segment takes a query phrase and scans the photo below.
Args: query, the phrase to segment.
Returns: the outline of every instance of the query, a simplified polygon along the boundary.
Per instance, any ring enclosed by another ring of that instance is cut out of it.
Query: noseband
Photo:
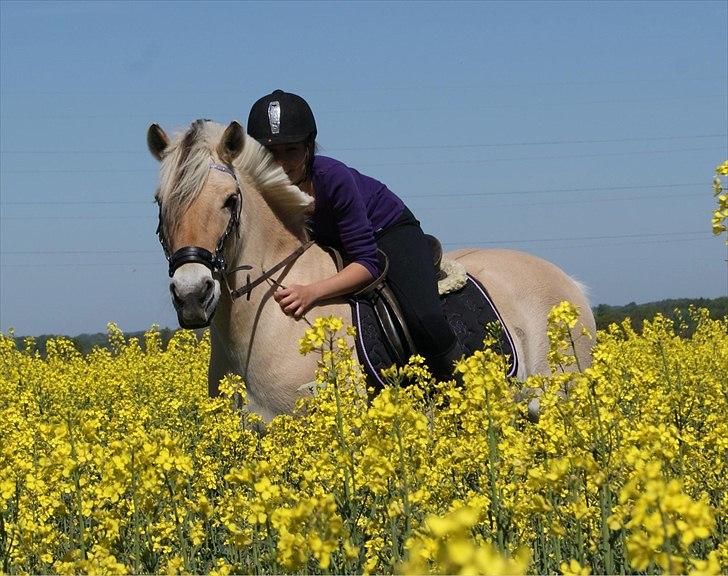
[[[169,278],[173,277],[176,270],[184,264],[193,263],[200,263],[207,267],[213,273],[218,271],[233,301],[243,295],[250,299],[250,293],[254,287],[267,279],[277,271],[295,260],[312,245],[312,240],[304,243],[286,258],[252,282],[248,273],[245,287],[232,290],[228,283],[228,277],[238,271],[243,270],[251,270],[253,266],[247,265],[238,266],[228,271],[223,254],[224,245],[228,237],[234,229],[238,233],[242,206],[242,195],[240,185],[233,169],[224,164],[210,163],[210,169],[215,169],[227,173],[235,179],[237,187],[235,194],[237,198],[237,206],[231,210],[231,214],[227,227],[218,241],[214,254],[204,248],[196,246],[185,246],[170,254],[169,246],[163,232],[162,219],[162,208],[160,202],[158,226],[156,232],[165,255],[169,263]]]

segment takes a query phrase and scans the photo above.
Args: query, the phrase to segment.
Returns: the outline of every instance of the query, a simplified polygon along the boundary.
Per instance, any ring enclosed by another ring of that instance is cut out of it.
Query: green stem
[[[672,559],[673,552],[674,550],[669,538],[668,523],[668,519],[658,501],[656,506],[660,514],[661,522],[663,527],[664,533],[665,552],[667,553],[668,561],[668,567],[667,574],[674,574],[673,564]]]
[[[571,329],[567,325],[567,331],[571,347],[574,354],[575,363],[579,372],[583,372],[576,349]]]
[[[83,501],[80,483],[80,466],[77,466],[73,473],[76,505],[78,517],[78,540],[77,545],[81,553],[81,558],[86,559],[86,550],[84,538],[85,534],[85,525],[83,517]],[[66,421],[69,437],[69,442],[71,449],[71,459],[78,464],[76,461],[77,453],[72,428],[72,422],[70,414]]]
[[[601,530],[601,535],[604,558],[604,572],[607,574],[614,574],[614,566],[613,553],[611,545],[609,532],[608,519],[611,513],[611,492],[606,481],[600,487]]]
[[[140,563],[141,557],[139,537],[138,503],[136,485],[137,475],[135,467],[135,452],[132,448],[131,455],[131,481],[132,495],[133,517],[133,539],[134,561],[134,572],[138,574],[141,572],[141,567]]]
[[[411,511],[409,497],[409,484],[407,470],[405,462],[405,457],[401,429],[401,422],[399,416],[399,411],[397,411],[394,420],[394,429],[399,451],[399,461],[400,475],[402,479],[401,489],[402,493],[402,499],[405,518],[405,525],[404,542],[409,537],[411,530],[410,521]],[[398,409],[399,407],[399,397],[400,389],[395,387],[395,400]]]
[[[187,550],[186,541],[184,537],[183,528],[179,519],[175,497],[175,493],[168,475],[165,470],[163,474],[166,486],[170,495],[179,544],[180,552],[183,558],[185,571],[190,572]]]
[[[336,367],[334,362],[333,349],[334,349],[333,336],[329,336],[330,361],[329,372],[334,388],[334,392],[336,405],[336,423],[340,442],[348,457],[348,470],[346,471],[344,487],[346,499],[349,506],[353,503],[351,495],[355,492],[355,475],[353,451],[346,440],[344,432],[343,419],[338,381],[336,374]],[[351,491],[349,488],[349,480],[351,483]]]
[[[495,527],[493,525],[493,518],[491,521],[491,531],[495,530],[499,549],[505,552],[505,539],[502,524],[502,513],[495,469],[499,459],[495,430],[493,424],[491,408],[488,391],[486,390],[485,394],[488,422],[488,446],[489,450],[488,467],[488,477],[492,507],[494,514]]]

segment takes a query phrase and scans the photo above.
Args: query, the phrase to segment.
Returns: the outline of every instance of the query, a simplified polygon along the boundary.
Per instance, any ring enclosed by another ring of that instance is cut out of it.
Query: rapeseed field
[[[698,328],[687,338],[680,323],[658,316],[638,334],[626,323],[598,333],[592,368],[577,367],[568,352],[576,311],[566,303],[551,312],[551,365],[572,370],[519,383],[504,377],[506,365],[487,339],[482,350],[457,365],[461,387],[452,382],[433,383],[420,357],[401,370],[388,370],[389,386],[369,400],[342,321],[320,317],[302,337],[301,353],[320,355],[317,377],[295,416],[278,417],[263,429],[256,417],[234,406],[245,402],[245,383],[232,375],[221,383],[226,397],[208,398],[206,379],[210,340],[180,330],[164,350],[157,330],[150,330],[141,343],[109,325],[109,346],[82,356],[67,339],[52,340],[43,359],[30,340],[18,348],[10,336],[0,336],[0,568],[4,573],[439,573],[478,574],[727,573],[728,555],[728,319],[711,319],[705,310],[691,311]],[[542,389],[540,419],[529,421],[524,393]]]

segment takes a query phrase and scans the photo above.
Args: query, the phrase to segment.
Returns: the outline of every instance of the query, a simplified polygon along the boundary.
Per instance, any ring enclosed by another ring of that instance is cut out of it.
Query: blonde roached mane
[[[161,165],[159,186],[156,199],[161,202],[163,221],[172,228],[179,222],[187,209],[203,189],[212,162],[219,162],[217,148],[225,130],[224,126],[210,121],[196,120],[188,130],[175,136],[165,152]],[[261,195],[287,228],[297,235],[302,235],[306,211],[313,201],[311,197],[292,184],[283,170],[275,163],[271,154],[254,139],[246,135],[242,153],[234,160],[233,167],[242,180],[241,185],[251,184]]]

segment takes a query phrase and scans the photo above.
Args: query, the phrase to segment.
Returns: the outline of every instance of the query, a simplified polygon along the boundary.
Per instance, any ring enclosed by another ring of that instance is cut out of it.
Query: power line
[[[708,237],[702,237],[698,238],[686,238],[664,239],[631,241],[627,242],[617,242],[590,244],[575,244],[540,246],[538,250],[559,250],[589,248],[600,248],[618,246],[632,246],[656,244],[682,243],[687,242],[704,241]],[[103,263],[58,263],[42,264],[43,268],[85,268],[108,267],[128,267],[132,268],[141,267],[163,267],[165,262],[149,263],[127,263],[105,262]],[[38,268],[39,264],[12,264],[0,263],[0,268]],[[474,244],[461,243],[445,243],[444,246],[451,246],[454,248],[465,248],[474,246]],[[507,241],[501,242],[493,242],[492,247],[508,248],[504,245]],[[528,242],[537,242],[535,241],[525,241]]]
[[[146,254],[159,253],[159,250],[67,250],[45,251],[8,251],[0,250],[0,255],[108,255],[131,254]]]
[[[449,149],[460,149],[473,148],[496,147],[549,145],[582,144],[619,143],[631,142],[677,140],[684,139],[726,138],[728,134],[710,134],[710,135],[676,136],[606,139],[576,140],[542,141],[504,142],[499,143],[467,144],[427,145],[392,146],[360,147],[334,148],[333,151],[358,151],[381,150],[404,150]]]
[[[474,165],[495,162],[514,161],[553,160],[562,159],[610,157],[668,153],[680,152],[712,151],[718,149],[715,147],[705,147],[701,148],[685,148],[665,150],[657,150],[603,153],[544,156],[518,157],[506,158],[494,158],[474,160],[448,160],[405,162],[361,162],[361,165],[370,166],[390,166],[423,165],[427,166],[436,165],[458,165],[469,164]]]
[[[538,86],[576,86],[625,85],[649,85],[680,82],[716,81],[715,76],[700,76],[692,77],[680,75],[675,77],[647,78],[637,78],[625,80],[609,80],[605,79],[593,80],[508,82],[484,82],[476,84],[452,84],[454,83],[427,85],[407,83],[406,85],[395,86],[391,85],[374,87],[370,85],[353,88],[333,87],[310,87],[305,89],[305,93],[347,93],[358,94],[364,92],[379,92],[383,93],[404,92],[435,91],[439,90],[460,92],[466,90],[471,92],[481,89],[508,88],[518,88]],[[179,95],[183,94],[198,95],[249,94],[245,87],[229,87],[204,90],[197,88],[186,89],[144,90],[1,90],[0,95],[67,95],[71,96],[88,95],[160,95],[167,96],[172,94]]]
[[[164,262],[150,263],[123,263],[108,262],[104,263],[82,263],[64,264],[56,263],[42,264],[43,268],[72,268],[105,267],[151,267],[159,267],[164,265]],[[0,264],[0,268],[38,268],[38,264],[5,264]]]
[[[492,196],[513,195],[536,194],[583,192],[608,191],[640,189],[658,189],[682,187],[693,186],[699,186],[703,188],[707,186],[706,182],[696,182],[692,183],[664,184],[639,185],[621,186],[578,188],[563,188],[536,190],[506,191],[500,192],[472,192],[460,193],[446,192],[430,194],[415,194],[407,195],[408,198],[413,197],[423,198],[436,197],[450,197],[455,196],[459,197],[476,196]]]
[[[680,243],[710,240],[705,235],[697,238],[683,238],[667,239],[645,240],[622,242],[597,243],[583,244],[545,245],[539,246],[539,250],[559,250],[577,248],[603,248],[619,246],[632,246],[657,244]],[[463,245],[444,244],[450,246],[464,248],[473,245]],[[507,246],[501,246],[499,242],[494,242],[492,247],[507,248]]]
[[[639,104],[644,103],[654,104],[660,102],[677,102],[697,100],[724,99],[728,94],[699,94],[699,95],[638,99],[612,99],[577,101],[539,102],[531,102],[527,105],[517,104],[498,104],[469,106],[468,110],[497,110],[508,109],[533,111],[542,108],[555,108],[591,105],[614,104]],[[100,114],[91,114],[87,113],[73,114],[56,114],[40,115],[36,113],[30,114],[1,114],[0,118],[10,120],[23,118],[44,119],[99,119],[120,118],[124,119],[135,118],[140,119],[144,118],[150,121],[158,120],[162,118],[189,118],[190,114],[184,113],[171,114],[167,113],[145,113],[141,114],[113,113],[107,113]],[[392,107],[361,109],[326,109],[326,115],[385,114],[415,112],[432,112],[442,110],[451,110],[452,104],[438,106],[402,107]],[[208,113],[205,116],[229,116],[229,111],[222,114]]]
[[[537,242],[546,242],[592,240],[661,237],[671,237],[701,234],[709,236],[710,232],[700,231],[653,233],[627,234],[617,235],[605,235],[574,237],[528,239],[505,239],[489,242],[477,242],[467,241],[443,243],[443,245],[450,246],[456,245],[460,246],[467,245],[472,246],[514,244]],[[51,251],[21,250],[19,251],[0,251],[0,254],[7,255],[109,255],[134,254],[146,254],[159,253],[159,250],[59,250]]]
[[[708,231],[693,231],[691,232],[678,232],[656,233],[613,235],[606,235],[575,237],[551,238],[527,239],[500,239],[496,241],[475,242],[471,241],[457,242],[446,242],[442,244],[445,246],[481,246],[490,245],[519,244],[541,242],[573,241],[588,240],[601,240],[616,239],[637,238],[664,237],[683,236],[699,234],[709,237],[712,233]]]
[[[483,205],[483,207],[491,207],[495,208],[506,207],[524,207],[548,205],[553,206],[572,204],[590,204],[602,202],[629,201],[648,199],[683,198],[701,198],[707,195],[699,192],[691,194],[668,194],[628,196],[605,198],[597,198],[570,200],[543,201],[537,202],[533,201],[518,203]],[[84,215],[80,216],[66,215],[41,216],[37,215],[17,216],[0,216],[0,220],[11,221],[34,220],[138,220],[156,221],[158,217],[141,215],[127,216],[104,216]],[[475,206],[447,206],[418,208],[420,212],[435,210],[442,212],[465,210],[473,210]],[[458,194],[451,194],[450,196],[457,198]]]
[[[719,147],[699,147],[697,148],[683,148],[659,150],[650,150],[623,152],[588,154],[577,154],[542,156],[530,156],[495,158],[472,160],[448,160],[426,161],[394,162],[362,162],[361,165],[372,166],[417,166],[477,164],[485,164],[493,162],[514,161],[551,160],[583,158],[592,158],[657,154],[681,152],[716,151]],[[156,169],[60,169],[42,170],[33,169],[29,170],[2,170],[3,174],[40,174],[63,173],[114,173],[118,174],[129,173],[158,173]],[[720,147],[720,152],[723,153],[724,148]]]
[[[547,201],[533,201],[516,203],[480,205],[476,206],[441,206],[418,208],[417,212],[426,211],[432,211],[443,212],[463,210],[471,211],[475,208],[481,207],[486,208],[522,207],[541,206],[557,206],[573,204],[592,204],[602,202],[611,202],[626,201],[631,202],[636,200],[674,198],[705,198],[707,194],[701,193],[696,193],[692,194],[678,194],[642,195],[626,197],[596,198],[587,199]]]
[[[150,174],[158,172],[158,170],[152,169],[62,169],[40,170],[32,169],[34,170],[2,170],[1,174],[48,174],[71,173],[113,173],[117,174],[122,173],[146,173]]]
[[[150,199],[145,201],[128,201],[120,200],[98,201],[68,200],[70,201],[20,201],[0,202],[0,206],[21,205],[133,205],[142,204],[150,206],[154,206],[154,201]]]
[[[64,215],[44,216],[33,215],[25,216],[4,216],[0,215],[0,220],[75,220],[151,220],[155,221],[159,218],[156,216],[146,216],[142,215],[126,216],[102,216],[86,215],[76,216],[72,215],[68,216]]]
[[[500,104],[467,106],[469,110],[496,110],[503,109],[536,110],[540,107],[547,108],[555,108],[566,107],[571,108],[575,106],[599,104],[631,104],[684,101],[726,98],[728,94],[701,94],[697,95],[639,99],[612,99],[577,101],[539,102],[529,101],[528,105],[516,104]],[[384,114],[389,113],[416,112],[430,112],[440,110],[450,110],[453,105],[428,106],[405,108],[399,107],[351,110],[344,109],[338,110],[327,110],[327,114],[351,114],[374,113]]]
[[[636,137],[605,139],[555,140],[484,143],[464,144],[403,145],[393,146],[347,147],[336,147],[328,150],[337,152],[344,151],[408,150],[466,149],[474,148],[535,146],[575,144],[593,144],[679,140],[692,139],[727,138],[728,134],[702,134],[698,135],[672,136]],[[35,150],[31,149],[23,150],[14,150],[0,150],[0,154],[40,154],[44,155],[67,154],[141,154],[146,155],[150,153],[145,149],[125,150]]]
[[[533,190],[463,192],[441,192],[429,194],[406,194],[406,199],[417,198],[456,197],[481,197],[538,194],[596,192],[634,190],[659,189],[689,187],[696,187],[705,188],[710,183],[702,182],[691,182],[687,183],[661,184],[575,188],[560,188]],[[129,201],[123,200],[91,201],[76,200],[56,201],[10,201],[0,202],[0,206],[4,206],[45,205],[51,206],[60,205],[105,205],[140,205],[153,206],[154,202],[150,200]]]

